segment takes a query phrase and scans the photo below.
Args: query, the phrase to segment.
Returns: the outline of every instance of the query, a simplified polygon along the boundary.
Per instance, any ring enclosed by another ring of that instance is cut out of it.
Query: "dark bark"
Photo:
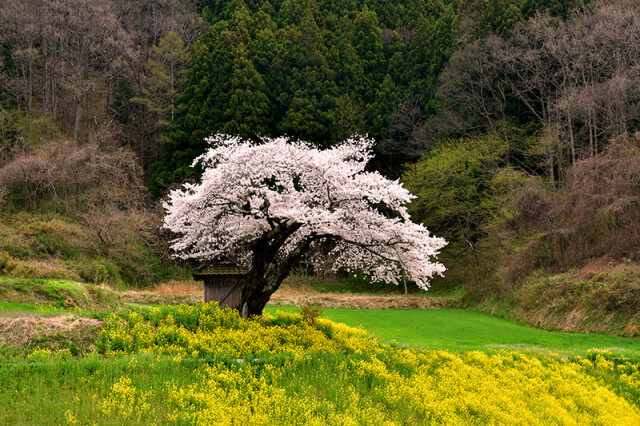
[[[299,243],[293,251],[285,256],[279,255],[280,250],[289,237],[299,229],[300,225],[279,225],[266,235],[255,243],[253,264],[251,269],[243,280],[242,295],[240,304],[236,309],[245,317],[261,315],[272,294],[279,289],[280,285],[289,274],[291,270],[307,251],[314,240],[317,236],[311,235]]]
[[[240,305],[236,308],[244,317],[258,316],[262,315],[264,308],[270,299],[271,295],[279,288],[281,282],[273,286],[268,285],[265,281],[253,281],[248,279],[248,276],[242,291],[242,297]]]

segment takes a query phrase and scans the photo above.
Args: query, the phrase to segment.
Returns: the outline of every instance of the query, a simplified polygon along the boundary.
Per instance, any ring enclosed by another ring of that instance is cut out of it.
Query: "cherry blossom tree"
[[[371,158],[372,141],[357,136],[329,149],[320,150],[304,142],[296,142],[284,138],[266,139],[257,144],[234,137],[218,134],[208,139],[211,149],[194,161],[205,167],[200,184],[188,184],[171,192],[164,206],[166,211],[164,227],[179,236],[171,242],[176,257],[204,261],[230,261],[247,268],[239,309],[246,315],[259,315],[270,298],[297,263],[312,253],[323,252],[335,269],[363,273],[375,280],[398,284],[404,279],[414,280],[425,291],[429,286],[429,279],[435,274],[442,275],[446,268],[434,260],[439,251],[446,243],[443,239],[432,236],[424,226],[411,221],[405,206],[414,197],[397,181],[390,181],[377,172],[366,171],[365,166]]]

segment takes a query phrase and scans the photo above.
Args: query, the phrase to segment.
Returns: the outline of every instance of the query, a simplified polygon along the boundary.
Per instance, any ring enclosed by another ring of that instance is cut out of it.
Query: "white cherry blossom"
[[[243,289],[243,301],[247,302],[251,313],[260,313],[269,296],[275,291],[294,265],[315,245],[324,244],[336,269],[367,274],[374,280],[398,284],[403,274],[426,291],[431,276],[444,273],[445,267],[434,259],[446,242],[441,238],[432,236],[424,226],[411,221],[405,206],[414,197],[397,181],[392,181],[375,172],[364,169],[371,158],[372,141],[362,137],[354,137],[337,146],[322,150],[305,143],[284,138],[265,139],[258,144],[235,137],[219,134],[209,138],[210,149],[193,163],[202,163],[204,171],[199,184],[186,184],[180,189],[172,191],[164,205],[166,212],[164,227],[179,236],[171,244],[176,256],[211,261],[233,261],[249,269]]]

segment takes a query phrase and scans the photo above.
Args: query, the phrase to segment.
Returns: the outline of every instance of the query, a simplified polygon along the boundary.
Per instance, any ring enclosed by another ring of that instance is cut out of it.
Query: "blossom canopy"
[[[249,269],[259,270],[262,278],[273,273],[275,281],[283,279],[297,261],[322,247],[326,258],[331,259],[334,268],[366,274],[375,280],[398,284],[402,274],[423,289],[428,288],[430,278],[445,271],[443,264],[435,262],[435,257],[446,243],[443,239],[432,236],[424,226],[411,222],[405,206],[414,197],[397,181],[391,181],[377,172],[365,171],[366,164],[371,158],[372,141],[363,137],[354,137],[332,148],[321,150],[306,143],[285,138],[266,138],[258,144],[235,137],[218,134],[208,139],[210,149],[194,161],[194,165],[201,163],[204,169],[200,184],[187,184],[171,192],[165,206],[164,227],[178,235],[171,246],[176,256],[210,261],[230,260]]]

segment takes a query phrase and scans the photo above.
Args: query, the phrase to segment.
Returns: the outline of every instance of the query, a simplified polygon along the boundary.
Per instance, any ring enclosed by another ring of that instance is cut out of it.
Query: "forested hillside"
[[[168,259],[167,236],[160,233],[161,203],[170,188],[198,178],[200,171],[190,164],[205,148],[204,138],[218,131],[250,138],[285,135],[329,148],[353,134],[368,134],[376,140],[374,168],[391,178],[399,178],[416,197],[409,210],[413,218],[450,242],[440,257],[450,271],[434,285],[444,290],[463,287],[470,303],[501,299],[525,318],[562,316],[579,308],[586,317],[619,314],[623,323],[633,316],[640,297],[638,258],[640,241],[640,143],[635,134],[640,123],[640,5],[637,1],[479,0],[364,1],[276,0],[269,2],[235,0],[35,1],[4,0],[0,6],[0,253],[0,272],[140,285],[186,274]],[[608,299],[606,304],[586,306],[585,299]]]

